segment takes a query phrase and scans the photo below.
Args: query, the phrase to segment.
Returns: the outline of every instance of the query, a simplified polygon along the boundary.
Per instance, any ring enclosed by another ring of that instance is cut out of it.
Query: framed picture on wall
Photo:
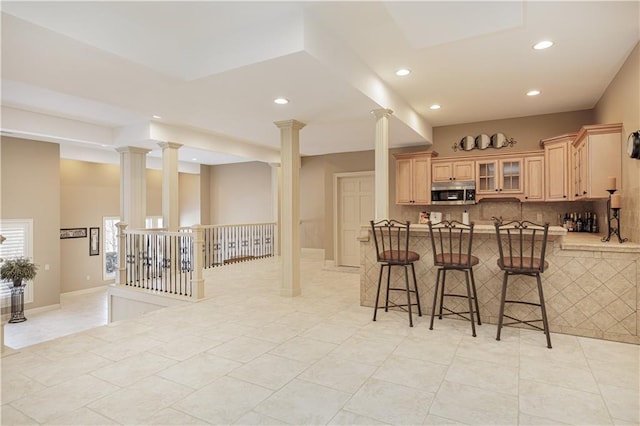
[[[100,227],[91,227],[89,234],[89,252],[90,256],[100,255]]]
[[[77,238],[86,238],[87,236],[87,228],[62,228],[64,229],[60,229],[60,239]]]

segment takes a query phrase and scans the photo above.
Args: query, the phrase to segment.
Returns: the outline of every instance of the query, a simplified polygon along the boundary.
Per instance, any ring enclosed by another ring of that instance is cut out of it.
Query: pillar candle
[[[613,194],[611,197],[611,208],[621,208],[621,195],[619,194]]]
[[[607,189],[617,189],[617,185],[616,187],[617,182],[616,181],[616,177],[608,177],[608,182]]]

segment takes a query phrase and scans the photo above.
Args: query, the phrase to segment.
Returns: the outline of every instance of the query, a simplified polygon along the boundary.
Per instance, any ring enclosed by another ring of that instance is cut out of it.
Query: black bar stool
[[[440,297],[438,315],[439,319],[447,315],[457,315],[471,322],[472,336],[476,336],[474,316],[474,307],[478,325],[481,325],[481,320],[473,270],[473,266],[479,264],[479,259],[471,254],[472,247],[474,223],[467,225],[457,221],[443,221],[436,224],[429,223],[429,227],[434,258],[434,265],[438,268],[437,273],[430,324],[430,329],[433,329],[434,319],[439,291]],[[445,293],[446,272],[452,270],[465,271],[466,294],[452,293]],[[454,311],[444,306],[444,297],[468,298],[468,311]]]
[[[494,220],[499,252],[497,264],[504,273],[501,297],[498,327],[496,340],[500,341],[501,329],[503,325],[523,324],[545,332],[548,348],[552,348],[551,344],[546,310],[541,279],[541,275],[548,266],[548,262],[545,261],[545,256],[549,224],[540,225],[527,221],[512,221],[504,224],[501,220]],[[517,275],[536,277],[539,299],[539,303],[517,300],[506,300],[508,277]],[[530,320],[522,320],[504,313],[506,303],[522,304],[540,307],[542,318]],[[504,316],[514,321],[513,322],[503,323]],[[542,322],[543,327],[539,327],[535,322]]]
[[[413,327],[411,306],[417,306],[419,317],[422,315],[415,271],[414,262],[420,259],[419,254],[409,250],[410,222],[400,222],[396,220],[385,219],[377,222],[370,221],[376,249],[377,261],[380,265],[380,269],[374,311],[373,321],[376,321],[377,310],[383,308],[378,306],[383,270],[387,266],[387,285],[384,309],[387,313],[389,306],[389,291],[406,291],[407,304],[398,304],[391,302],[392,307],[397,307],[407,311],[409,316],[409,325]],[[391,266],[402,266],[404,270],[405,288],[391,287]],[[408,269],[410,265],[413,278],[413,291],[410,288]],[[415,293],[415,303],[411,299],[411,293]]]

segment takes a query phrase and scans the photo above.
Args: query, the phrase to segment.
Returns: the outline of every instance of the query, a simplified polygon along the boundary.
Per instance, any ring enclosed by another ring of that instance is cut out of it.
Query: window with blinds
[[[5,239],[0,246],[0,259],[6,259],[20,257],[33,258],[33,237],[32,233],[33,227],[33,219],[6,219],[0,221],[0,233]],[[11,287],[14,283],[6,282],[0,282],[0,295],[3,307],[10,304]],[[26,285],[24,295],[26,304],[33,302],[33,282],[29,281]]]

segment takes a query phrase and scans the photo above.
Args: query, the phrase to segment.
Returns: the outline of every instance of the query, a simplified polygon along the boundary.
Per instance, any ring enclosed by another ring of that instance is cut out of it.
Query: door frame
[[[338,188],[338,182],[340,178],[355,177],[366,177],[370,176],[374,178],[374,184],[375,182],[375,171],[362,171],[360,172],[342,172],[333,174],[333,259],[332,261],[334,268],[338,263],[339,231],[338,226],[338,203],[339,199]],[[374,207],[375,205],[375,190],[374,192]]]

